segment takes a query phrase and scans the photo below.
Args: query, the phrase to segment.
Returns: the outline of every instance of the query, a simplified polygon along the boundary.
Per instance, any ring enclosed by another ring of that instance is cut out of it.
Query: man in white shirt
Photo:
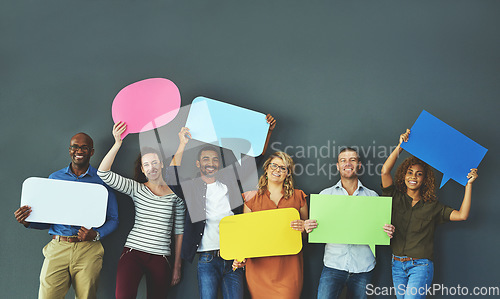
[[[244,286],[244,274],[242,269],[232,270],[233,260],[225,260],[220,257],[219,230],[219,223],[222,218],[236,214],[242,213],[242,206],[243,200],[233,167],[222,168],[220,149],[212,146],[205,146],[199,151],[196,163],[200,175],[196,178],[183,181],[178,180],[178,167],[181,162],[183,152],[190,136],[187,128],[183,128],[179,134],[181,141],[173,162],[171,166],[167,168],[167,183],[177,195],[185,200],[188,207],[186,215],[185,226],[181,255],[183,259],[192,262],[198,253],[198,286],[201,299],[216,299],[220,288],[224,299],[236,298],[243,298]]]

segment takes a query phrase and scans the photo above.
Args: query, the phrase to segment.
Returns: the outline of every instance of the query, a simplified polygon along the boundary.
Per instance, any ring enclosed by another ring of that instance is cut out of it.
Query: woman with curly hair
[[[442,223],[450,221],[461,221],[466,220],[469,214],[471,203],[472,184],[477,177],[477,169],[471,169],[467,177],[469,179],[465,189],[465,193],[460,210],[456,210],[440,203],[436,198],[436,189],[434,173],[429,165],[415,157],[408,158],[398,167],[393,181],[391,171],[395,164],[398,157],[402,150],[401,143],[409,141],[410,129],[399,137],[399,144],[384,163],[381,174],[383,196],[392,196],[392,223],[395,227],[394,236],[391,240],[391,248],[393,253],[392,262],[392,276],[397,298],[424,298],[427,290],[432,282],[434,270],[433,260],[434,234],[436,225]]]
[[[305,193],[301,190],[294,188],[293,172],[294,164],[292,158],[284,152],[276,152],[269,157],[263,165],[264,173],[259,179],[258,190],[247,192],[243,194],[245,200],[244,213],[283,208],[294,208],[298,210],[301,219],[292,221],[290,225],[292,229],[304,232],[309,223],[303,220],[308,219],[308,212]],[[300,297],[303,283],[303,262],[302,251],[297,254],[293,255],[252,258],[240,263],[235,260],[233,267],[240,267],[246,264],[246,279],[252,298],[275,298],[292,299]]]

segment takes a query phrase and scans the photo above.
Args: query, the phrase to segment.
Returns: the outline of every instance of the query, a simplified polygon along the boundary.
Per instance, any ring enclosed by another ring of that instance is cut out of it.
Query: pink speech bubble
[[[121,121],[126,122],[127,128],[122,135],[122,139],[130,133],[138,133],[154,129],[162,126],[173,120],[178,113],[181,101],[179,89],[172,81],[162,78],[152,78],[139,81],[124,87],[116,96],[112,105],[112,117],[115,123]]]

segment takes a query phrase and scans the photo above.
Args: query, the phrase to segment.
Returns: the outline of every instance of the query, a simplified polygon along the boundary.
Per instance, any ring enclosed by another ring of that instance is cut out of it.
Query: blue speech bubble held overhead
[[[471,168],[477,168],[488,150],[466,136],[424,110],[420,115],[412,127],[408,142],[403,142],[401,147],[413,155],[427,163],[444,174],[441,182],[440,189],[450,178],[464,186],[468,183],[467,176]]]

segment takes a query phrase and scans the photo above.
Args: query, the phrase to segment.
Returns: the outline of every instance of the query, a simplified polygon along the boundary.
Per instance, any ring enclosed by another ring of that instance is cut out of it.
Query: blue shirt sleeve
[[[99,232],[101,238],[106,236],[115,230],[118,226],[119,221],[118,216],[118,207],[117,203],[116,196],[113,190],[104,184],[108,191],[108,199],[106,217],[106,222],[100,227],[94,230]]]
[[[30,222],[28,228],[33,229],[38,229],[42,230],[51,228],[50,227],[50,224],[44,223]]]

